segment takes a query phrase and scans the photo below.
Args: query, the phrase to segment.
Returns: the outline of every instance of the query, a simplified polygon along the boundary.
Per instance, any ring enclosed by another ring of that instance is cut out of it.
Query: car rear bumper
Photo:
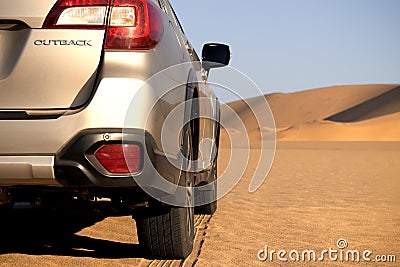
[[[60,185],[55,178],[54,169],[54,156],[0,156],[0,185],[43,185],[43,184],[55,186]]]
[[[169,163],[165,155],[163,155],[157,150],[156,145],[152,137],[143,130],[137,129],[124,130],[120,129],[88,129],[82,131],[69,141],[56,155],[50,156],[0,156],[0,186],[4,187],[27,186],[55,186],[67,188],[119,188],[130,189],[139,188],[138,184],[136,183],[137,179],[145,179],[146,185],[151,188],[154,183],[154,188],[160,189],[158,187],[160,177],[167,180],[171,185],[178,184],[179,170]],[[95,151],[102,146],[108,144],[134,144],[140,147],[141,155],[141,159],[140,170],[132,174],[116,175],[107,172],[99,163],[94,156]],[[172,194],[174,187],[164,189],[164,193]]]
[[[51,179],[55,178],[53,169],[54,163],[54,157],[50,156],[25,156],[21,157],[17,156],[0,156],[0,179],[5,178],[16,178],[14,179],[23,178],[34,178]]]

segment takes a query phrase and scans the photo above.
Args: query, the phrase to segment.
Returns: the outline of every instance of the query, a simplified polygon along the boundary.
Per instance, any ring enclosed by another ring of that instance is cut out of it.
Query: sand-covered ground
[[[251,153],[250,164],[241,181],[235,189],[220,201],[220,208],[210,221],[204,243],[196,266],[284,266],[289,264],[276,259],[260,262],[257,258],[257,252],[267,245],[269,249],[292,251],[314,250],[318,253],[330,247],[337,250],[336,242],[343,237],[348,243],[348,249],[371,250],[375,255],[400,255],[400,143],[378,143],[368,142],[362,143],[286,142],[280,144],[271,171],[263,185],[254,193],[248,193],[248,186],[253,174],[259,151],[252,149]],[[329,266],[355,265],[337,261],[330,261],[326,259],[323,263]],[[297,266],[320,266],[322,263],[296,262]],[[375,263],[362,263],[366,266],[382,266]],[[221,157],[221,166],[227,157]],[[386,266],[398,266],[398,262]]]
[[[270,173],[260,188],[252,194],[247,189],[257,167],[261,137],[258,125],[243,102],[231,103],[232,107],[244,121],[251,140],[250,158],[245,172],[237,186],[219,201],[218,210],[214,216],[197,216],[195,249],[187,261],[152,261],[145,259],[138,245],[134,221],[129,217],[103,217],[85,213],[63,214],[46,210],[28,209],[22,206],[7,213],[0,213],[0,266],[211,266],[284,266],[288,265],[305,266],[355,266],[399,266],[400,257],[400,94],[398,85],[367,85],[323,88],[290,94],[275,94],[251,100],[256,108],[259,101],[267,100],[274,115],[277,128],[277,149]],[[370,250],[372,261],[378,255],[396,255],[397,263],[360,262],[356,264],[338,260],[331,262],[326,254],[324,262],[280,262],[276,256],[263,262],[257,259],[257,253],[267,245],[269,250],[299,251],[314,250],[319,258],[322,250],[338,249],[336,242],[344,238],[349,246],[342,251],[353,250]],[[229,138],[223,133],[219,161],[220,175],[231,164],[230,159]],[[271,129],[261,128],[270,138]],[[244,152],[243,148],[234,148],[236,152]]]

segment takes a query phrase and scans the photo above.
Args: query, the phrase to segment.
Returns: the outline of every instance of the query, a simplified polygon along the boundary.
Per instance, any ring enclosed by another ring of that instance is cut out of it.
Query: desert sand
[[[195,249],[186,261],[152,261],[144,259],[137,242],[135,225],[130,217],[104,217],[87,213],[67,214],[44,210],[27,208],[22,206],[0,216],[0,266],[260,266],[355,266],[397,266],[400,259],[400,118],[399,85],[369,85],[324,88],[289,94],[275,94],[250,100],[257,106],[257,102],[267,98],[277,125],[277,149],[271,170],[262,186],[254,193],[248,193],[248,186],[257,167],[261,137],[258,126],[242,101],[230,104],[244,120],[252,146],[249,159],[247,168],[240,182],[231,192],[219,200],[217,213],[212,216],[196,215],[196,230]],[[330,261],[326,256],[324,262],[281,262],[275,257],[262,262],[257,259],[257,253],[267,245],[269,250],[303,251],[314,250],[318,253],[329,248],[338,249],[336,242],[340,239],[346,239],[349,250],[372,250],[371,259],[378,255],[397,255],[397,263],[391,263]],[[229,166],[231,152],[226,131],[222,141],[219,160],[219,175]],[[241,152],[244,148],[233,148]]]

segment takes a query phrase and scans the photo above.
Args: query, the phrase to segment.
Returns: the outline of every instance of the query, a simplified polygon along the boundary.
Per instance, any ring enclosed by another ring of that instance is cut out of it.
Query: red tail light
[[[121,7],[132,7],[135,11],[135,19],[133,25],[119,25],[120,23],[113,23],[113,19],[112,16],[107,30],[104,48],[107,49],[151,49],[155,47],[162,37],[163,31],[163,25],[162,16],[159,8],[152,3],[144,0],[114,0],[113,9]]]
[[[148,50],[154,48],[160,41],[164,30],[162,14],[160,9],[151,2],[146,0],[59,0],[54,6],[48,15],[42,28],[53,29],[106,29],[104,48],[112,50]]]
[[[140,171],[142,165],[142,161],[141,150],[140,146],[131,144],[112,144],[108,145],[105,145],[99,148],[95,153],[95,157],[104,168],[109,172],[113,174],[121,174],[136,173]]]

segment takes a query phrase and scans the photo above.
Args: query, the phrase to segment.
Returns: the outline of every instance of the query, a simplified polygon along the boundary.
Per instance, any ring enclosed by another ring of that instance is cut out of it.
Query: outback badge
[[[93,41],[91,40],[35,40],[33,45],[40,46],[83,46],[92,46],[91,42]]]

